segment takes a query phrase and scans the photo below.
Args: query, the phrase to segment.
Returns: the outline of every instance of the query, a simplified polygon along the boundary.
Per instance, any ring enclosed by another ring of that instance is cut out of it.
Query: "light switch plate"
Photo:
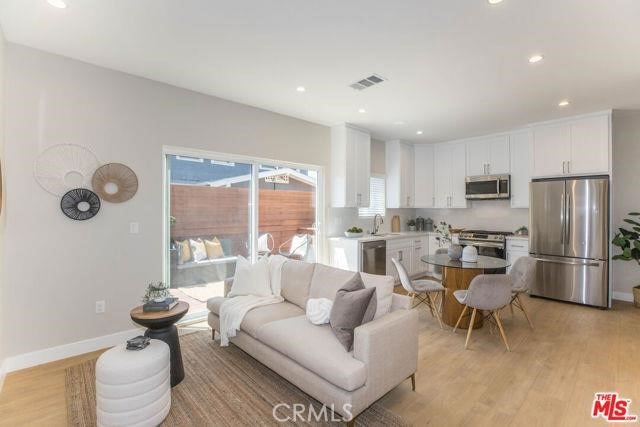
[[[129,233],[132,234],[138,234],[139,232],[139,223],[137,222],[131,222],[130,224]]]

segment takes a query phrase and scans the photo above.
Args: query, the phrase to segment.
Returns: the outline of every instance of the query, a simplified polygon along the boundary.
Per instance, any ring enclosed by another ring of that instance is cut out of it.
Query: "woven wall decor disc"
[[[138,187],[138,180],[136,174],[128,166],[118,163],[109,163],[98,168],[95,172],[92,179],[92,186],[94,190],[100,198],[108,202],[115,203],[121,203],[130,199],[136,194]]]
[[[89,219],[95,216],[99,211],[101,205],[100,200],[94,192],[84,188],[77,188],[69,191],[61,198],[60,207],[64,214],[71,219],[81,221]]]
[[[37,158],[34,165],[34,174],[35,178],[42,188],[48,192],[57,196],[61,196],[71,189],[78,188],[89,188],[94,171],[99,167],[99,162],[95,155],[88,149],[79,145],[71,144],[59,144],[47,148]]]

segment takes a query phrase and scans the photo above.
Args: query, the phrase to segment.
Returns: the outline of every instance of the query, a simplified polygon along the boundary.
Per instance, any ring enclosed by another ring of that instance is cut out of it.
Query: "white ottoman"
[[[157,426],[162,422],[169,412],[171,404],[170,371],[170,350],[167,344],[159,340],[152,339],[145,349],[138,351],[126,350],[126,344],[117,346],[107,351],[100,356],[96,365],[96,386],[97,422],[98,426]]]

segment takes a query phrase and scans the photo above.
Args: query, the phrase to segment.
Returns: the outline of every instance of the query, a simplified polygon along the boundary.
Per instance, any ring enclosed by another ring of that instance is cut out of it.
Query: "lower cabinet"
[[[524,239],[507,239],[506,259],[511,264],[507,269],[507,273],[509,273],[513,265],[518,258],[525,256],[529,256],[529,247],[528,240]]]

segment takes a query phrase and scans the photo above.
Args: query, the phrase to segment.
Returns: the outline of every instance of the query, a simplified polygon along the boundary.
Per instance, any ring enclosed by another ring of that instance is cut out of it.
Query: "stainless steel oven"
[[[506,174],[502,175],[486,175],[466,177],[465,181],[466,189],[465,199],[475,200],[506,199],[510,199],[510,175]]]
[[[478,250],[478,254],[480,255],[498,258],[506,259],[506,236],[513,234],[509,232],[502,232],[478,230],[465,230],[459,234],[459,244],[463,246],[474,246]],[[496,273],[504,273],[506,269],[501,269]]]

